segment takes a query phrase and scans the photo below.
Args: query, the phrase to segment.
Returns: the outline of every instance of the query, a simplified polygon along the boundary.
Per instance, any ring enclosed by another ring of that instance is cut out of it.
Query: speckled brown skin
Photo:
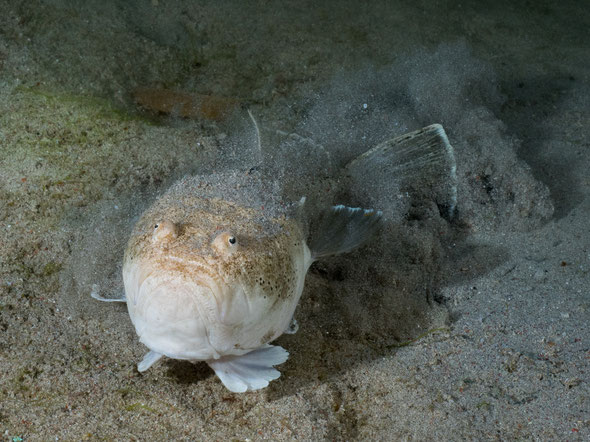
[[[264,216],[264,211],[245,207],[220,199],[199,197],[198,192],[184,191],[182,184],[158,200],[139,220],[131,236],[125,254],[123,272],[129,313],[141,341],[154,351],[178,359],[200,360],[215,359],[221,356],[246,353],[277,338],[288,326],[302,291],[305,274],[312,259],[297,221],[281,215],[273,218]]]

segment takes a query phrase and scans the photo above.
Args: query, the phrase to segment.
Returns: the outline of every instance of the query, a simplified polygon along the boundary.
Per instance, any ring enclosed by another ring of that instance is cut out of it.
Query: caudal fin
[[[343,205],[336,205],[320,214],[316,223],[312,227],[312,234],[309,245],[313,260],[321,257],[348,252],[360,245],[370,238],[379,227],[382,212],[378,211],[347,207]]]

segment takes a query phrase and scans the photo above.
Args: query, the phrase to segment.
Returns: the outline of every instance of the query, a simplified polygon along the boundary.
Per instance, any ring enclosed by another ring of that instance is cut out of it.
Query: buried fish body
[[[317,212],[311,221],[304,216],[304,198],[297,204],[284,204],[265,180],[256,173],[222,173],[205,176],[187,177],[176,183],[143,214],[131,234],[124,257],[123,274],[127,307],[139,338],[150,350],[137,367],[140,372],[146,370],[163,356],[178,359],[207,362],[227,388],[235,393],[264,388],[281,374],[273,367],[287,360],[288,351],[270,343],[284,333],[294,333],[298,328],[293,316],[303,290],[305,275],[313,261],[324,256],[347,252],[364,243],[380,227],[382,212],[336,205]],[[441,162],[436,157],[448,159],[450,148],[442,127],[435,125],[421,130],[411,142],[418,155],[427,164]],[[397,155],[394,141],[378,146],[351,163],[348,173],[365,170],[377,156],[381,163],[389,157]],[[310,223],[314,226],[308,234],[307,227]],[[407,136],[401,142],[408,144]]]
[[[323,250],[310,251],[296,216],[288,216],[288,210],[265,209],[273,214],[267,217],[264,210],[241,206],[226,200],[204,197],[196,191],[204,177],[190,177],[182,180],[174,186],[145,213],[134,229],[124,257],[123,275],[128,309],[140,340],[151,350],[138,367],[142,372],[163,355],[172,358],[207,362],[231,391],[239,392],[264,387],[280,373],[272,367],[285,361],[288,355],[284,349],[267,344],[282,334],[293,330],[292,318],[303,289],[305,275],[314,258]],[[364,240],[378,225],[380,213],[357,210],[337,206],[330,209],[330,215],[346,218],[345,225],[354,224],[357,231],[355,242]],[[262,184],[253,176],[225,176],[225,182],[237,179],[254,188]]]

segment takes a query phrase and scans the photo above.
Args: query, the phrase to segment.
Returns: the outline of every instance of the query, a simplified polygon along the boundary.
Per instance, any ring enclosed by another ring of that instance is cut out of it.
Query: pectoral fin
[[[106,298],[101,296],[99,292],[99,288],[97,284],[94,284],[92,287],[91,294],[90,292],[91,297],[97,300],[104,302],[126,302],[126,299],[124,294],[119,298]]]
[[[359,208],[354,208],[338,205],[321,212],[316,221],[312,226],[313,230],[309,245],[313,260],[325,256],[348,252],[359,246],[369,239],[380,226],[381,212],[373,210],[367,210]]]

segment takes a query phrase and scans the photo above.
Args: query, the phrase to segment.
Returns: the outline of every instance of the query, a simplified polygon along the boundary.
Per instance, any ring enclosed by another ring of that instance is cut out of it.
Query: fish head
[[[301,293],[310,255],[297,222],[285,217],[269,218],[259,211],[222,200],[201,199],[194,196],[182,198],[176,195],[174,199],[164,197],[143,215],[133,231],[125,254],[123,272],[129,314],[141,341],[156,352],[180,359],[205,360],[228,354],[240,354],[259,347],[280,335],[287,327]]]

